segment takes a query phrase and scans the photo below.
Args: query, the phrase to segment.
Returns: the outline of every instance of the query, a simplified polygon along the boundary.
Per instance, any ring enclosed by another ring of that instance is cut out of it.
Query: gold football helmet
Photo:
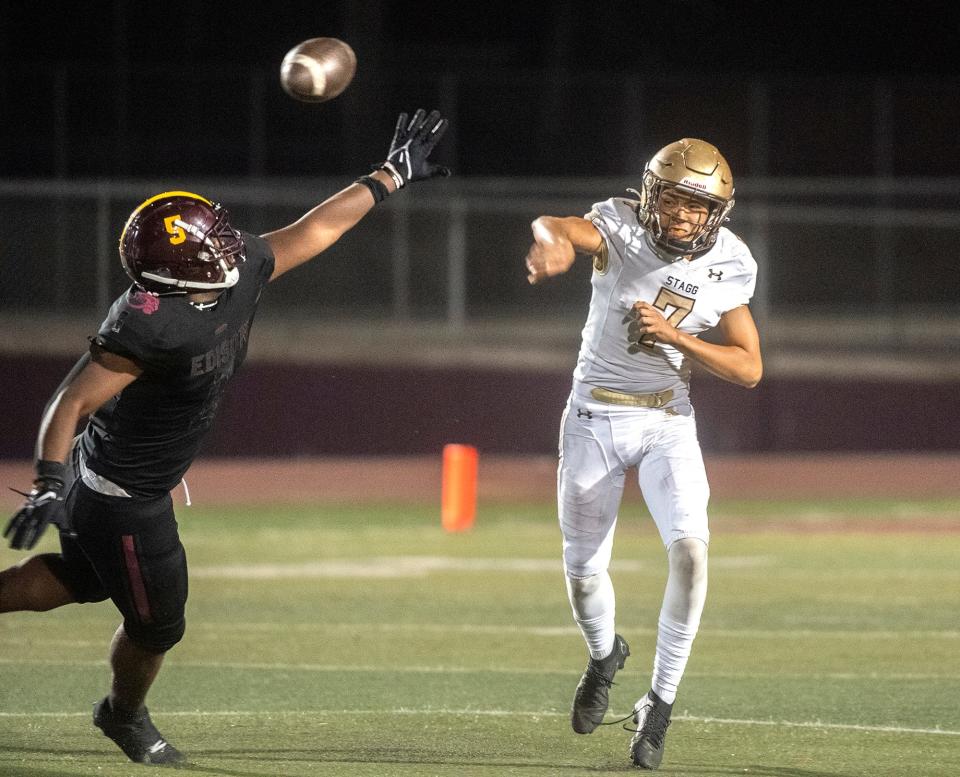
[[[643,174],[638,215],[641,222],[650,232],[656,245],[672,255],[700,254],[709,250],[715,243],[720,226],[725,222],[735,202],[733,180],[729,165],[715,146],[702,140],[685,138],[661,148],[647,164]],[[690,234],[681,239],[671,237],[669,226],[662,223],[660,211],[661,197],[665,191],[671,191],[682,197],[690,197],[705,205],[708,210],[707,218]]]

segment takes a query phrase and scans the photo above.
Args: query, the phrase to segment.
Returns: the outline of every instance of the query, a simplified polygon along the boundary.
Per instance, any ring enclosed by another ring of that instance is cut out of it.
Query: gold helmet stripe
[[[214,203],[202,196],[194,193],[183,191],[168,191],[153,196],[144,201],[132,212],[124,226],[120,236],[120,243],[122,244],[125,234],[130,224],[139,213],[147,206],[156,201],[161,199],[182,196],[197,199],[212,207]]]

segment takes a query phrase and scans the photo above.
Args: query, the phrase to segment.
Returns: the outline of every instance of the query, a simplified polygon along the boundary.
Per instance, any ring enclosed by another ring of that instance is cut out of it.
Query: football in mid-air
[[[280,76],[282,88],[292,97],[303,102],[323,102],[334,98],[341,94],[351,82],[356,72],[356,56],[349,44],[336,38],[320,37],[303,41],[288,52],[282,60]]]

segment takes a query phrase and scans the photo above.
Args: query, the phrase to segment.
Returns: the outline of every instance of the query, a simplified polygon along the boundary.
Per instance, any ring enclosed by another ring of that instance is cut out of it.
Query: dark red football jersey
[[[248,339],[261,293],[273,272],[274,262],[271,246],[259,236],[243,233],[247,259],[239,266],[239,282],[221,293],[215,305],[203,310],[189,303],[184,295],[151,295],[133,286],[114,302],[94,341],[106,350],[133,360],[144,372],[123,391],[91,415],[80,442],[89,469],[120,486],[133,496],[151,496],[168,491],[177,485],[197,454],[203,437],[212,424],[226,386],[246,355]]]

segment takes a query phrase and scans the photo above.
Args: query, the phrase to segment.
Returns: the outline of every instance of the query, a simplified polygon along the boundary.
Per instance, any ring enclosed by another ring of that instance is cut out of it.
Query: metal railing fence
[[[392,197],[312,265],[280,279],[266,306],[276,315],[333,318],[343,316],[399,321],[426,320],[456,331],[472,320],[499,317],[583,317],[586,262],[548,286],[530,288],[521,262],[530,239],[529,222],[539,214],[584,214],[592,203],[623,192],[637,181],[618,178],[461,178],[418,184]],[[840,314],[925,311],[960,314],[956,267],[960,264],[960,179],[748,179],[738,181],[737,202],[729,226],[749,244],[761,267],[754,308],[759,318],[777,313]],[[239,227],[258,234],[285,225],[349,182],[347,178],[288,180],[0,180],[0,311],[37,314],[101,312],[127,282],[117,257],[116,241],[128,213],[148,195],[172,188],[188,188],[225,203]]]

